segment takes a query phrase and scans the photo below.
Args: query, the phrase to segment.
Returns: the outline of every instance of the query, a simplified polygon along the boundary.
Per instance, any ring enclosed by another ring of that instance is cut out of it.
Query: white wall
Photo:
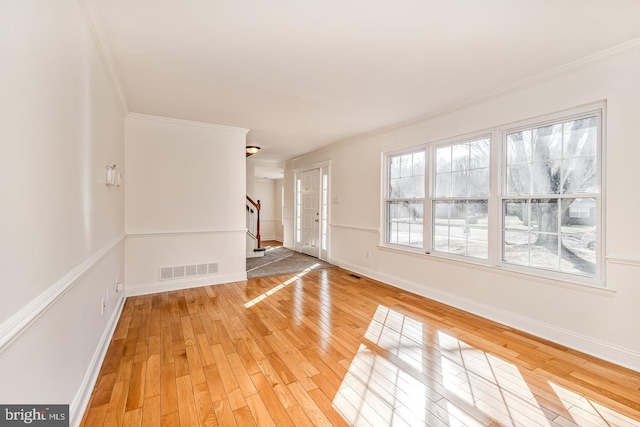
[[[270,179],[254,179],[254,196],[251,197],[256,201],[260,200],[261,206],[261,240],[274,240],[276,236],[276,224],[280,220],[276,221],[276,202],[274,180]]]
[[[115,164],[124,172],[124,126],[125,106],[120,102],[91,33],[80,3],[76,0],[44,1],[5,1],[0,4],[0,115],[2,119],[0,153],[0,192],[2,199],[0,230],[0,269],[3,273],[0,304],[0,403],[52,403],[71,404],[72,414],[83,411],[83,398],[90,389],[96,362],[123,301],[122,296],[115,296],[115,280],[123,278],[124,192],[122,187],[106,187],[105,166]],[[111,295],[105,313],[101,315],[101,300],[106,297],[108,289]]]
[[[246,279],[245,262],[245,160],[244,149],[247,130],[229,127],[132,114],[126,119],[126,132],[125,155],[128,172],[126,179],[126,287],[129,295]],[[188,265],[199,263],[218,263],[218,274],[202,277],[159,282],[159,267]]]
[[[284,179],[278,179],[273,181],[274,189],[274,194],[275,198],[274,202],[275,210],[274,239],[278,241],[283,242],[284,238],[283,213],[283,205],[282,207],[283,196],[282,192],[284,185]]]
[[[285,246],[293,245],[293,169],[328,160],[332,161],[331,195],[332,205],[330,258],[332,262],[397,286],[444,302],[635,369],[640,371],[640,311],[637,307],[640,296],[639,276],[640,272],[640,198],[632,197],[631,186],[640,181],[640,137],[638,131],[640,112],[640,86],[637,81],[640,70],[640,49],[637,45],[632,49],[549,77],[511,91],[399,129],[335,145],[287,164],[285,176]],[[380,214],[381,153],[560,111],[601,100],[607,100],[606,141],[606,224],[607,286],[616,292],[599,291],[518,274],[420,255],[411,255],[378,247],[381,233]],[[365,251],[371,251],[371,258],[366,260]]]
[[[256,199],[254,198],[255,194],[255,168],[256,162],[254,158],[248,157],[250,158],[246,158],[246,195],[250,197],[255,201]]]

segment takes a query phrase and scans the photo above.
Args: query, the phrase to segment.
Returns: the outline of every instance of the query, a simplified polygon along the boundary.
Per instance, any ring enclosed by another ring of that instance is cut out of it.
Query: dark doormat
[[[293,251],[283,247],[269,248],[263,257],[251,258],[247,258],[246,262],[247,274],[248,279],[294,273],[299,273],[309,268],[314,269],[322,269],[333,268],[335,266],[311,256]]]

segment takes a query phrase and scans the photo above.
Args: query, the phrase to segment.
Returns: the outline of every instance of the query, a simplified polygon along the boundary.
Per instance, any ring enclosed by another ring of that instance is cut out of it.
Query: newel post
[[[258,248],[262,247],[261,246],[261,242],[260,225],[260,213],[261,207],[260,200],[257,200],[256,208],[257,210],[257,240]]]

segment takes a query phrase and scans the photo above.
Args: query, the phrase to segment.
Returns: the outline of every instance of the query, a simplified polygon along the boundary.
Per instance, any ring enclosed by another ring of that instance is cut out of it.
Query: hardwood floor
[[[640,374],[366,278],[358,279],[343,269],[331,269],[131,298],[127,300],[83,421],[82,426],[155,425],[177,426],[366,425],[442,426],[446,425],[569,426],[603,425],[640,426]]]
[[[283,243],[275,240],[267,240],[261,242],[261,247],[267,248],[270,247],[279,247],[283,246]]]

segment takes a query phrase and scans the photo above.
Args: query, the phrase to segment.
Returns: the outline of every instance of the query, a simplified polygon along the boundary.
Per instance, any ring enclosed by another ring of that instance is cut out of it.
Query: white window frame
[[[605,287],[605,240],[604,235],[605,201],[604,169],[606,162],[604,157],[606,104],[598,103],[511,124],[500,129],[500,175],[498,209],[498,229],[494,234],[498,240],[498,254],[496,265],[506,270],[568,282],[571,282],[599,287]],[[596,116],[597,126],[596,170],[596,193],[569,195],[557,195],[559,200],[577,198],[594,198],[596,202],[596,274],[592,277],[570,273],[518,265],[503,261],[504,253],[502,242],[503,217],[502,210],[504,200],[542,198],[535,195],[521,196],[507,195],[506,156],[506,138],[508,134],[524,130],[562,123],[592,116]]]
[[[428,230],[429,236],[429,246],[425,249],[427,253],[440,257],[453,259],[476,264],[490,265],[491,261],[492,233],[492,203],[491,196],[495,194],[492,177],[494,168],[493,153],[494,140],[491,133],[486,131],[466,135],[461,137],[450,138],[433,143],[428,144],[428,151],[430,160],[429,169],[426,173],[428,175],[430,183],[426,204],[429,204],[429,218],[430,226]],[[487,258],[480,258],[434,250],[433,217],[433,203],[437,201],[453,201],[455,200],[473,201],[482,200],[487,200],[488,217],[487,254]],[[478,196],[460,197],[456,196],[446,197],[437,197],[436,194],[436,152],[438,148],[476,141],[482,139],[489,139],[489,152],[490,156],[489,169],[489,194],[486,196]]]
[[[383,168],[384,178],[383,180],[381,218],[383,226],[383,231],[381,234],[381,245],[411,252],[424,253],[426,247],[430,247],[430,234],[427,232],[430,226],[430,209],[427,202],[429,195],[427,190],[429,187],[430,154],[425,145],[420,145],[390,152],[383,154]],[[387,203],[396,200],[423,200],[423,248],[395,243],[388,242],[388,228]],[[425,152],[425,192],[423,198],[405,199],[391,199],[389,196],[390,180],[389,160],[390,158],[404,155],[417,153],[420,152]]]
[[[381,157],[382,184],[380,217],[381,221],[380,247],[420,254],[424,256],[449,259],[456,261],[509,271],[566,283],[571,283],[599,289],[606,289],[606,242],[605,218],[606,194],[605,178],[606,174],[606,102],[602,101],[575,108],[491,128],[485,130],[383,153]],[[564,198],[596,198],[596,274],[592,277],[571,273],[517,265],[502,261],[503,257],[503,201],[518,198],[536,198],[536,196],[515,196],[506,194],[506,136],[511,133],[527,129],[565,122],[596,115],[598,134],[596,158],[597,179],[597,192],[583,195],[568,196]],[[433,201],[441,199],[435,197],[435,150],[439,147],[476,140],[484,137],[490,137],[490,192],[487,198],[481,197],[477,199],[488,200],[488,259],[475,258],[463,255],[433,251],[432,211]],[[423,248],[387,242],[388,226],[387,209],[389,185],[389,158],[414,152],[425,150],[425,185],[423,233]]]

